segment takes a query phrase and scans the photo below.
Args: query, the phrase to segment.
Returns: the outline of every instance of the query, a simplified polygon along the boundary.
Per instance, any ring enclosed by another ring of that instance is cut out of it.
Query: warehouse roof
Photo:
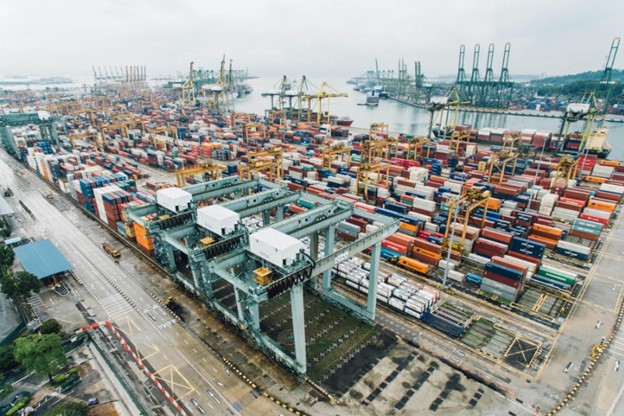
[[[6,200],[1,196],[0,197],[0,216],[10,215],[14,214],[14,210],[10,207]]]
[[[42,240],[14,248],[14,251],[19,261],[27,272],[31,273],[41,279],[73,269],[73,267],[69,262],[49,240]]]

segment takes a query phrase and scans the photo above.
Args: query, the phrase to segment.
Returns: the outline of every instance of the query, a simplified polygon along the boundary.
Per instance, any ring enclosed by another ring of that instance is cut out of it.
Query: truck
[[[101,244],[105,252],[111,256],[116,259],[120,257],[121,255],[122,254],[109,243],[105,242]]]

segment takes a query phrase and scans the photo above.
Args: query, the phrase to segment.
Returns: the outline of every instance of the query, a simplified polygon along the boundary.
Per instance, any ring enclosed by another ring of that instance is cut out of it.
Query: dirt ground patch
[[[104,403],[106,404],[99,405],[91,409],[88,414],[90,416],[119,416],[119,414],[116,409],[114,405],[114,403]]]

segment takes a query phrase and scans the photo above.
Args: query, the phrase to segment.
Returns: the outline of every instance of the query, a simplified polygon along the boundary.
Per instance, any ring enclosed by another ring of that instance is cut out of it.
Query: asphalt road
[[[245,409],[240,399],[250,394],[250,387],[236,377],[229,375],[218,358],[212,354],[150,296],[135,275],[114,262],[101,248],[102,237],[93,232],[94,225],[78,210],[70,205],[62,212],[51,205],[50,201],[43,196],[50,191],[49,187],[32,173],[18,165],[2,151],[0,159],[0,170],[4,184],[10,186],[15,194],[13,201],[22,200],[33,214],[34,219],[25,214],[20,207],[16,206],[25,234],[38,239],[49,238],[74,266],[76,275],[85,283],[82,287],[70,282],[79,299],[98,321],[111,321],[131,340],[143,356],[153,367],[158,378],[169,386],[171,391],[195,414],[200,414],[199,406],[208,414],[251,414],[253,409]],[[276,405],[264,400],[255,400],[253,414],[275,414]]]

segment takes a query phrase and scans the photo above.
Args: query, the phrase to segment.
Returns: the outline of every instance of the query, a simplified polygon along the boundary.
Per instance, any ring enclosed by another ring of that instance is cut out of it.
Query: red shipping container
[[[513,288],[517,288],[519,287],[521,282],[515,281],[513,280],[492,272],[490,271],[485,271],[484,273],[484,277],[495,281],[509,287]]]
[[[509,251],[507,254],[511,256],[534,264],[538,267],[541,263],[541,259],[536,258],[526,255],[525,254],[513,251]]]

